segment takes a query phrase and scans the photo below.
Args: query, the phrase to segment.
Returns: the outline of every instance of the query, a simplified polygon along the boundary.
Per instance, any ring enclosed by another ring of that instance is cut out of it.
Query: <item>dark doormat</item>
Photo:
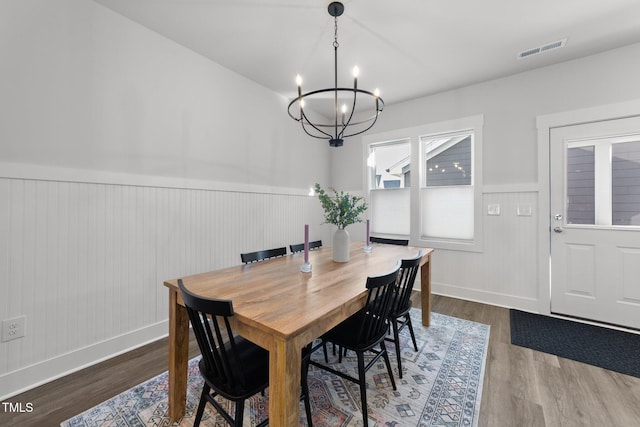
[[[640,335],[636,334],[592,325],[510,309],[511,344],[520,346],[547,353],[640,378]]]

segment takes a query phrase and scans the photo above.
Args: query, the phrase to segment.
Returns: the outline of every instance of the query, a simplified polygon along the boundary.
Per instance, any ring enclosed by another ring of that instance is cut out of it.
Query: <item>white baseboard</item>
[[[516,296],[486,291],[466,288],[440,283],[432,282],[432,293],[439,295],[477,302],[507,308],[513,308],[537,313],[539,309],[539,304],[537,299],[520,297]]]
[[[125,334],[76,350],[0,376],[0,401],[4,401],[16,395],[46,383],[116,356],[167,336],[168,332],[168,321],[165,320]]]

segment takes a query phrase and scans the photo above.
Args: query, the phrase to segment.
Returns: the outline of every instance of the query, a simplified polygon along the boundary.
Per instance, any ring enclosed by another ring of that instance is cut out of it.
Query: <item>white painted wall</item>
[[[538,132],[535,119],[540,116],[640,99],[640,87],[637,77],[640,73],[640,43],[589,57],[394,105],[388,106],[376,125],[375,132],[384,132],[480,114],[484,114],[483,155],[483,211],[484,250],[480,253],[440,250],[434,252],[433,292],[534,311],[548,312],[548,279],[541,277],[537,266],[544,263],[544,221],[537,223],[540,216],[547,216],[549,212],[538,210],[538,206],[549,206],[541,200],[549,191],[538,184],[548,182],[538,177]],[[331,174],[333,184],[340,188],[365,192],[363,148],[361,140],[351,139],[339,150],[331,151]],[[529,217],[515,215],[519,203],[533,206],[533,215]],[[502,215],[497,217],[486,216],[487,204],[501,204]]]
[[[286,99],[137,24],[89,0],[25,0],[0,3],[0,42],[2,63],[0,113],[0,161],[118,172],[286,187],[308,188],[317,180],[325,180],[328,173],[328,146],[310,140],[286,114]]]
[[[161,283],[166,279],[241,263],[239,253],[303,241],[303,223],[311,224],[311,238],[328,240],[317,199],[307,196],[310,185],[329,182],[329,147],[307,138],[286,114],[286,100],[268,90],[89,0],[25,0],[0,2],[0,244],[0,320],[26,314],[26,337],[0,344],[0,399],[166,334],[167,292]]]

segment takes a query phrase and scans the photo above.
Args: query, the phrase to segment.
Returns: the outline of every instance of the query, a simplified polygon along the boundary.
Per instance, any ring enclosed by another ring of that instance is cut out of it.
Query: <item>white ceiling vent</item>
[[[545,45],[533,48],[523,51],[518,54],[518,59],[522,59],[531,56],[546,52],[566,46],[567,38],[561,40],[545,44]]]

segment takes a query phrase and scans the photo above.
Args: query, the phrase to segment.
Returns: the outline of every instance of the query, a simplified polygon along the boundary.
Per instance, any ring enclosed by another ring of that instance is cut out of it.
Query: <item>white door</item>
[[[551,225],[550,229],[551,271],[551,312],[591,320],[640,329],[640,116],[550,129],[550,191]]]

